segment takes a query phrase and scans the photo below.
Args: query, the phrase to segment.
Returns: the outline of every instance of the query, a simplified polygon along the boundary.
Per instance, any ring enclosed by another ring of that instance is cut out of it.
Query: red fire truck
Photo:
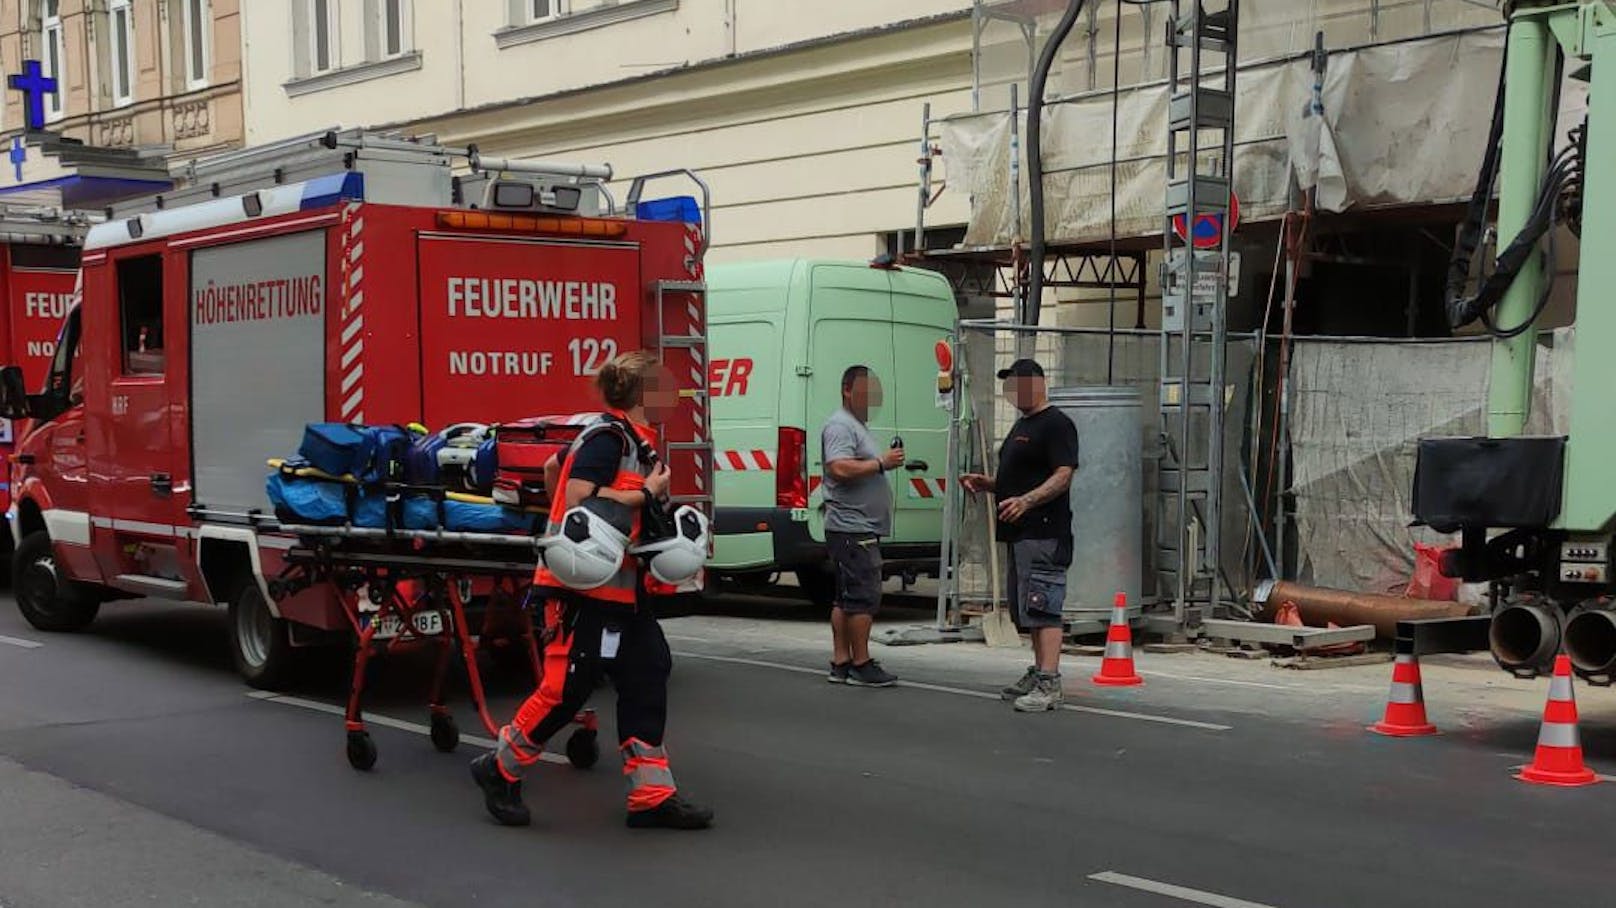
[[[83,628],[111,599],[162,598],[227,606],[235,663],[248,682],[264,687],[282,680],[298,648],[356,628],[330,585],[280,586],[295,539],[278,525],[265,498],[266,459],[293,453],[310,422],[448,425],[597,410],[592,377],[614,354],[652,349],[689,385],[678,418],[662,428],[661,454],[674,471],[674,498],[710,509],[711,465],[705,386],[704,200],[640,200],[647,179],[692,175],[682,171],[636,178],[622,206],[609,194],[610,167],[494,160],[466,150],[359,132],[331,133],[198,162],[182,191],[117,211],[88,232],[82,262],[83,304],[70,308],[44,382],[13,366],[0,373],[0,408],[33,421],[13,456],[14,585],[20,610],[35,627],[56,632]]]
[[[58,334],[75,295],[80,248],[88,223],[84,218],[52,209],[0,206],[0,361],[18,365],[29,387],[39,387],[54,356]],[[19,427],[12,420],[0,418],[0,456],[10,457]],[[0,535],[0,554],[8,567],[13,542],[8,534]],[[0,503],[10,508],[10,482],[0,481]]]

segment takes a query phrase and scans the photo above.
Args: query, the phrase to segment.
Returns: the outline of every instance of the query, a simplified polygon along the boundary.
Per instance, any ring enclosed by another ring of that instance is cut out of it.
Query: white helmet
[[[685,505],[678,508],[673,515],[674,532],[672,536],[633,547],[630,553],[645,559],[649,570],[655,578],[665,584],[676,586],[692,581],[700,572],[706,560],[709,541],[709,523],[705,514],[690,505]]]
[[[599,588],[611,580],[621,567],[628,543],[628,536],[614,525],[604,508],[591,506],[597,499],[590,499],[563,514],[561,531],[539,540],[540,553],[546,567],[563,585],[575,590],[585,591]]]

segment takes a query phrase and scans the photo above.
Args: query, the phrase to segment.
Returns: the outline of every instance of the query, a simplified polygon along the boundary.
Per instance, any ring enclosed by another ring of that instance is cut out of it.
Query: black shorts
[[[870,533],[847,533],[826,531],[826,542],[836,579],[836,594],[835,605],[850,614],[873,615],[879,610],[882,597],[883,565],[878,536]]]
[[[1063,612],[1066,589],[1067,572],[1072,560],[1073,540],[1069,537],[1053,539],[1023,539],[1007,544],[1010,560],[1007,582],[1007,597],[1018,627],[1023,630],[1064,627]]]

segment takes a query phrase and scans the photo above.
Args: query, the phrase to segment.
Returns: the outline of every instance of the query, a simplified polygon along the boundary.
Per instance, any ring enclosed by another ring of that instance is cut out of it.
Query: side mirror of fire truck
[[[31,409],[21,366],[11,365],[0,369],[0,417],[11,419],[21,419],[31,417]]]

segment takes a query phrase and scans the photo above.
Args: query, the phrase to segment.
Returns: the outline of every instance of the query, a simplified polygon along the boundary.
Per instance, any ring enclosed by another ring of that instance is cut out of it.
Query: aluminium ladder
[[[1171,604],[1179,634],[1195,636],[1217,605],[1227,397],[1226,360],[1229,230],[1223,229],[1214,249],[1195,249],[1195,224],[1205,218],[1226,226],[1231,199],[1239,0],[1173,0],[1168,28],[1170,93],[1165,217],[1159,409],[1165,445],[1160,457],[1156,539],[1160,599]],[[1185,224],[1184,239],[1174,233],[1177,218]]]

